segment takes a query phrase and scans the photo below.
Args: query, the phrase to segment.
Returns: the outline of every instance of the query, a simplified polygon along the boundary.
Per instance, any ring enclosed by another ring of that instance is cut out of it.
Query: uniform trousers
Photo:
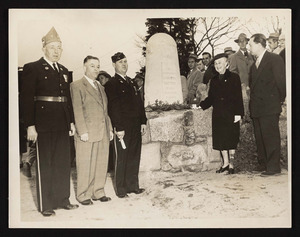
[[[125,135],[123,139],[127,149],[123,149],[119,140],[115,135],[114,142],[114,156],[115,164],[114,187],[115,191],[117,195],[124,195],[129,192],[139,190],[139,183],[138,176],[140,163],[141,147],[141,125],[139,117],[134,119],[126,119],[125,128]]]
[[[258,160],[259,164],[266,166],[268,172],[281,172],[280,163],[280,149],[281,144],[279,126],[279,114],[272,114],[274,115],[269,115],[256,118],[253,118],[254,130],[255,137],[256,141],[258,156]]]
[[[70,146],[69,131],[56,131],[54,132],[38,132],[38,137],[36,146],[38,154],[36,163],[37,179],[37,193],[39,209],[41,212],[47,210],[52,210],[58,207],[62,207],[70,204],[69,200],[70,194]]]
[[[76,157],[77,179],[77,200],[80,202],[90,199],[98,199],[101,197],[105,196],[104,186],[105,186],[107,171],[108,162],[109,144],[109,140],[108,136],[104,135],[102,141],[90,142],[85,142],[81,141],[79,137],[75,138]]]

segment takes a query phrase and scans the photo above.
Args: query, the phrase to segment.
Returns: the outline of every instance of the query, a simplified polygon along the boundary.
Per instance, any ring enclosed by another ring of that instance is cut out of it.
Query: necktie
[[[248,51],[245,51],[244,54],[245,57],[248,57]]]
[[[57,73],[59,73],[58,68],[57,68],[55,63],[53,63],[53,67]]]
[[[129,77],[125,76],[125,78],[128,84],[129,82],[130,84],[130,80]]]
[[[99,85],[97,82],[98,81],[95,81],[93,82],[99,95],[102,101],[102,97]]]

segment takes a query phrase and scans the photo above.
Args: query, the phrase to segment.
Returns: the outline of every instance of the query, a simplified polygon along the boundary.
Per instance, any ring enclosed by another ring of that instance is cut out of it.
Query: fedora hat
[[[229,52],[227,51],[232,51],[233,53],[237,52],[233,50],[232,47],[225,47],[224,49],[224,53]]]
[[[269,38],[268,36],[267,40],[270,39],[278,39],[279,38],[279,34],[277,33],[270,33]]]
[[[242,33],[237,37],[239,38],[233,41],[237,43],[238,43],[240,40],[245,39],[248,41],[249,41],[249,38],[247,38],[246,34]]]

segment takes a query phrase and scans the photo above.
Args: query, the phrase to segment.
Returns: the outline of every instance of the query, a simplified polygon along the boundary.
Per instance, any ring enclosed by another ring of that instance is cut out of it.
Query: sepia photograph
[[[47,9],[9,9],[9,50],[9,228],[215,228],[292,228],[291,121],[291,50],[291,9]]]

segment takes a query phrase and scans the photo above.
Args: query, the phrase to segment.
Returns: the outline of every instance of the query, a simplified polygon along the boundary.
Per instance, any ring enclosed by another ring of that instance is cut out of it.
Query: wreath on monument
[[[145,109],[146,112],[150,112],[154,111],[158,112],[174,110],[181,110],[190,109],[191,107],[191,105],[185,104],[178,101],[174,103],[170,104],[169,103],[157,100],[156,99],[154,104],[149,104]]]

